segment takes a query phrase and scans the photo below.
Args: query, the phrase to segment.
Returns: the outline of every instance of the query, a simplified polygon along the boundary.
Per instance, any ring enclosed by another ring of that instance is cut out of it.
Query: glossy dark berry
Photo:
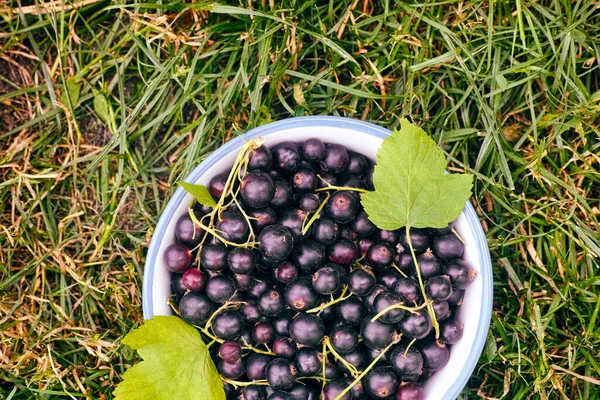
[[[299,314],[294,317],[290,326],[290,336],[299,344],[310,347],[316,346],[321,343],[325,333],[325,328],[322,320],[314,314]]]
[[[374,361],[378,357],[381,355],[376,365],[389,365],[390,359],[390,352],[386,352],[382,354],[382,350],[378,349],[374,349],[367,347],[366,348],[366,352],[370,362]]]
[[[297,369],[299,376],[315,376],[321,372],[322,366],[322,360],[320,354],[314,349],[306,347],[302,347],[297,350],[295,357],[295,365]]]
[[[351,296],[351,297],[339,303],[337,307],[337,313],[342,323],[349,325],[359,325],[363,321],[367,314],[368,310],[366,306],[359,298],[355,296]]]
[[[386,399],[395,394],[399,386],[398,378],[391,369],[383,367],[376,367],[367,374],[364,381],[364,385],[367,393],[372,397],[376,399]]]
[[[262,208],[268,206],[273,198],[275,193],[275,185],[271,176],[262,171],[255,171],[247,174],[242,180],[240,189],[241,197],[247,205],[253,208]]]
[[[243,243],[247,240],[249,232],[249,225],[242,215],[242,214],[236,211],[227,211],[222,213],[216,225],[216,229],[224,239],[236,243]]]
[[[212,321],[212,328],[215,335],[219,338],[226,340],[231,340],[237,338],[241,334],[244,327],[243,317],[236,311],[223,311],[217,315]]]
[[[223,303],[231,298],[235,291],[235,284],[231,278],[227,276],[222,275],[218,275],[209,279],[206,285],[206,295],[213,301],[217,303]]]
[[[390,267],[394,259],[394,252],[390,245],[384,242],[380,242],[375,244],[370,247],[367,253],[366,258],[369,265],[374,268],[379,269],[384,269]]]
[[[406,375],[421,374],[423,367],[423,358],[420,352],[412,345],[407,351],[407,346],[402,345],[394,348],[390,356],[390,363],[394,371],[400,376]]]
[[[395,400],[425,400],[425,395],[424,390],[421,386],[416,383],[410,382],[405,382],[401,384],[396,396]]]
[[[313,193],[317,186],[318,180],[315,173],[311,168],[301,167],[295,172],[290,181],[293,191],[297,193]]]
[[[310,395],[309,390],[305,384],[297,382],[286,392],[288,393],[292,396],[293,400],[308,400]]]
[[[451,311],[449,303],[446,301],[439,301],[441,302],[435,301],[432,306],[434,311],[434,313],[437,321],[440,322],[445,320],[451,316]]]
[[[273,163],[273,167],[278,171],[287,174],[295,172],[300,166],[302,159],[300,150],[297,145],[291,142],[283,142],[274,146],[271,151]]]
[[[373,304],[374,312],[378,314],[386,309],[391,306],[399,304],[405,306],[405,302],[404,298],[400,295],[396,293],[388,291],[386,291],[379,294],[375,299]],[[390,323],[390,324],[399,322],[405,315],[406,311],[402,309],[394,308],[384,313],[380,318],[383,322]]]
[[[325,365],[325,377],[330,380],[336,379],[337,378],[341,376],[340,370],[339,369],[336,364],[330,361],[327,361]]]
[[[274,261],[279,261],[284,259],[289,255],[292,250],[294,242],[292,235],[288,229],[280,225],[272,225],[265,228],[258,237],[260,252],[266,257]]]
[[[419,350],[423,356],[424,364],[424,368],[429,371],[437,371],[443,368],[447,363],[449,359],[450,354],[449,349],[443,342],[439,341],[428,341],[418,346]]]
[[[369,219],[367,213],[362,209],[357,215],[354,220],[351,221],[349,225],[354,232],[360,237],[367,237],[373,235],[377,231],[377,227]]]
[[[253,250],[246,248],[239,247],[235,247],[229,253],[227,259],[227,263],[231,271],[236,274],[247,274],[251,273],[254,269],[256,265],[256,254]]]
[[[318,175],[318,188],[325,188],[329,186],[329,185],[333,186],[337,186],[339,182],[337,176],[333,174],[326,172],[320,172]]]
[[[281,337],[274,340],[272,345],[272,349],[276,356],[282,358],[293,359],[297,350],[297,347],[294,341],[290,338],[285,337]]]
[[[326,246],[333,244],[338,238],[339,232],[339,228],[337,224],[331,219],[327,217],[320,217],[317,221],[313,223],[312,230],[312,235],[313,239],[321,243]]]
[[[458,342],[462,338],[464,329],[464,325],[460,322],[456,320],[452,319],[444,322],[440,324],[440,340],[448,344],[454,344]]]
[[[229,175],[228,171],[224,173],[221,173],[214,176],[209,182],[208,186],[208,190],[211,195],[215,201],[219,201],[221,197],[227,181]]]
[[[307,235],[302,232],[302,228],[304,221],[307,217],[307,213],[299,209],[292,208],[283,212],[281,216],[278,221],[280,225],[286,227],[291,233],[295,241],[300,241]]]
[[[207,282],[207,278],[205,274],[196,268],[191,268],[184,273],[182,277],[182,283],[186,289],[195,292],[200,292],[204,290]]]
[[[285,302],[293,311],[305,311],[315,307],[319,303],[320,299],[319,294],[314,289],[312,285],[311,279],[304,276],[292,280],[286,287],[284,291],[284,298]]]
[[[186,293],[188,289],[187,288],[183,283],[183,274],[180,274],[175,273],[171,274],[171,287],[174,293],[178,296],[182,296]]]
[[[253,338],[252,335],[252,330],[249,326],[245,326],[243,330],[241,335],[236,339],[236,342],[241,345],[243,349],[247,348],[247,346],[254,346],[256,343]]]
[[[380,272],[377,275],[377,283],[378,283],[384,286],[389,290],[393,290],[396,284],[402,277],[399,272],[394,269],[390,268]]]
[[[266,368],[266,379],[270,386],[277,390],[281,390],[290,389],[294,384],[297,371],[291,361],[281,358],[276,358],[268,364]]]
[[[188,214],[184,214],[177,220],[175,228],[175,235],[178,240],[182,243],[189,247],[193,247],[197,246],[200,242],[203,236],[203,229],[198,225],[196,225]]]
[[[367,170],[369,166],[369,162],[364,155],[353,152],[349,152],[349,163],[347,168],[347,172],[358,177],[364,175]]]
[[[237,361],[241,359],[241,347],[237,342],[228,340],[222,343],[219,348],[218,355],[222,360],[228,362],[232,363]]]
[[[312,273],[323,266],[326,258],[325,247],[318,242],[308,239],[296,244],[293,249],[290,256],[291,260],[294,262],[301,272],[309,274]]]
[[[351,241],[355,241],[358,239],[358,235],[347,225],[343,225],[339,227],[339,238],[341,239],[345,239]]]
[[[364,180],[353,175],[350,175],[346,174],[339,179],[338,185],[343,187],[347,187],[365,189],[366,187]]]
[[[312,275],[312,283],[313,287],[318,293],[326,295],[331,294],[337,291],[340,287],[340,278],[338,272],[332,267],[327,266],[320,269]]]
[[[203,324],[212,314],[214,309],[214,305],[207,296],[197,293],[191,292],[184,295],[179,302],[179,311],[182,318],[190,324],[199,325]]]
[[[280,284],[285,285],[294,279],[299,276],[299,271],[296,265],[290,261],[282,261],[279,265],[274,271],[274,277],[276,281]]]
[[[265,389],[261,386],[257,385],[249,385],[242,389],[243,396],[243,400],[266,400],[267,396],[266,395]]]
[[[274,340],[275,334],[272,325],[266,322],[259,322],[253,327],[252,334],[253,339],[257,343],[264,344],[269,343]]]
[[[341,397],[338,397],[346,388],[349,384],[346,380],[342,379],[334,380],[329,382],[324,386],[322,396],[322,400],[351,400],[351,395],[350,390]]]
[[[330,267],[336,270],[340,279],[340,285],[342,286],[347,285],[348,278],[349,272],[349,268],[347,265],[343,265],[335,263],[328,263],[324,266]]]
[[[320,139],[316,138],[311,138],[304,141],[301,145],[302,154],[304,159],[310,162],[318,162],[324,157],[325,153],[325,145]]]
[[[290,206],[292,202],[293,191],[291,185],[284,180],[280,178],[275,178],[274,180],[275,192],[270,204],[273,208],[278,209],[284,209]]]
[[[359,198],[354,192],[348,191],[336,191],[330,198],[325,208],[327,213],[335,222],[344,224],[350,222],[356,217],[359,205]]]
[[[333,263],[342,264],[352,264],[358,257],[358,248],[355,242],[344,239],[340,239],[330,246],[329,247],[327,253],[328,260]]]
[[[272,160],[271,153],[267,147],[262,144],[260,147],[251,150],[249,154],[248,170],[267,170],[271,166]]]
[[[319,207],[321,203],[321,200],[317,194],[309,193],[311,194],[305,194],[301,196],[298,201],[298,207],[303,211],[310,213],[315,212]]]
[[[368,237],[366,238],[361,238],[358,242],[359,254],[365,257],[370,247],[374,245],[376,242],[374,238],[372,237]]]
[[[328,325],[327,323],[331,322],[332,323],[336,322],[337,315],[335,307],[329,306],[322,309],[322,310],[319,315],[319,316],[326,324],[326,327],[329,327],[331,324]],[[321,305],[322,305],[328,301],[326,297],[324,297],[321,303]]]
[[[165,250],[163,259],[167,269],[171,272],[178,273],[182,273],[186,271],[190,266],[191,260],[191,252],[189,248],[183,244],[179,243],[174,243],[169,246]]]
[[[364,178],[366,186],[366,190],[367,189],[371,191],[375,190],[373,179],[374,167],[372,164],[367,170],[365,174],[364,173]]]
[[[412,228],[410,231],[410,236],[412,244],[414,250],[417,254],[425,252],[429,247],[431,243],[429,233],[431,232],[427,229]],[[406,236],[406,229],[399,229],[399,244],[404,248],[405,252],[410,253],[410,248]]]
[[[274,359],[270,356],[256,353],[252,353],[248,358],[246,362],[246,374],[249,380],[258,380],[265,379],[265,374],[267,365]]]
[[[375,307],[374,304],[376,299],[378,295],[384,292],[387,292],[387,288],[383,285],[375,284],[372,290],[368,295],[363,297],[363,301],[367,307],[371,312],[374,311]]]
[[[402,333],[409,338],[415,338],[418,340],[422,339],[430,333],[432,326],[431,320],[429,316],[426,311],[418,311],[417,314],[408,313],[404,319],[399,322],[398,326],[401,332]]]
[[[283,310],[284,304],[284,300],[282,295],[278,290],[272,289],[264,292],[258,297],[257,302],[259,309],[264,315],[269,316],[274,316],[278,314]]]
[[[240,307],[240,311],[245,321],[249,324],[255,324],[259,320],[262,315],[255,300],[249,300]]]
[[[241,377],[245,372],[245,368],[242,360],[238,360],[234,362],[227,362],[222,360],[218,362],[217,368],[219,372],[224,378],[233,379],[237,379]]]
[[[466,262],[462,260],[453,260],[445,265],[444,272],[450,278],[453,288],[459,290],[465,289],[471,282],[477,274],[476,270],[472,270]]]
[[[465,290],[463,289],[461,290],[453,289],[452,293],[449,299],[448,298],[448,303],[452,306],[459,306],[463,304],[464,294],[465,296]]]
[[[293,318],[295,313],[289,311],[285,311],[273,317],[272,324],[274,328],[275,334],[278,336],[289,337],[289,327]]]
[[[378,230],[376,234],[375,235],[376,240],[378,241],[385,242],[389,244],[390,244],[394,249],[397,244],[399,240],[399,235],[398,231]]]
[[[426,280],[434,276],[439,275],[442,271],[442,266],[439,260],[430,252],[425,253],[417,256],[417,261],[421,274],[421,279]]]
[[[435,301],[445,301],[449,299],[452,292],[452,288],[450,280],[448,276],[443,275],[440,275],[429,278],[425,283],[425,291],[428,297]]]
[[[394,260],[397,267],[406,274],[411,274],[414,272],[414,268],[412,255],[408,252],[409,253],[396,253]]]
[[[418,283],[415,279],[411,278],[399,278],[394,287],[394,292],[395,292],[403,296],[407,303],[407,304],[411,306],[417,304],[421,298],[421,290]]]
[[[337,144],[326,144],[325,153],[323,158],[320,162],[320,166],[323,171],[332,173],[337,174],[344,172],[347,168],[349,163],[349,156],[348,152],[345,147]]]
[[[264,280],[262,280],[254,279],[251,284],[249,289],[247,291],[248,296],[251,298],[257,298],[265,291],[269,288],[269,284]]]
[[[250,222],[255,234],[260,234],[265,227],[276,224],[277,218],[275,211],[269,207],[259,209],[250,209],[245,211],[250,218]]]
[[[267,400],[294,400],[293,396],[289,393],[284,391],[275,391],[274,393],[270,394]]]
[[[211,271],[220,271],[224,270],[227,266],[227,261],[229,250],[223,245],[219,243],[205,245],[202,249],[200,255],[200,262],[203,267]]]
[[[349,353],[355,349],[358,343],[358,335],[357,331],[353,327],[345,325],[335,327],[331,332],[329,336],[330,336],[331,343],[334,348],[337,352],[341,354],[345,354]]]
[[[432,249],[435,255],[441,260],[445,262],[462,257],[465,249],[464,245],[458,237],[452,232],[436,236],[433,238]]]
[[[341,354],[342,358],[348,363],[354,366],[357,370],[362,371],[369,363],[367,356],[362,346],[356,346],[355,349],[345,354]],[[343,370],[347,369],[338,359],[338,367]]]
[[[358,296],[365,296],[369,294],[372,290],[376,280],[374,276],[370,273],[364,270],[359,268],[350,273],[348,277],[348,285],[352,293]]]
[[[382,350],[391,343],[396,333],[394,326],[390,324],[387,324],[380,320],[370,321],[376,314],[368,314],[362,322],[360,333],[365,345],[373,349]]]

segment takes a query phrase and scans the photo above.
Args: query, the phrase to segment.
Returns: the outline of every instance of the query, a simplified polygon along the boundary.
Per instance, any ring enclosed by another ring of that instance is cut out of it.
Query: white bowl
[[[426,400],[455,400],[474,370],[485,342],[491,317],[493,288],[490,254],[482,227],[472,205],[468,202],[457,222],[456,229],[467,244],[465,257],[473,269],[478,270],[478,276],[467,289],[463,303],[458,314],[458,319],[464,323],[464,336],[458,343],[452,346],[450,358],[447,366],[432,376],[425,386]],[[392,133],[388,130],[372,124],[352,119],[336,117],[299,117],[271,123],[252,130],[245,134],[230,141],[216,150],[193,171],[185,181],[207,185],[211,177],[230,168],[245,139],[261,136],[266,139],[266,145],[270,147],[282,141],[300,141],[316,136],[324,141],[342,144],[349,149],[374,159],[383,139]],[[143,310],[145,320],[157,315],[172,315],[171,309],[167,304],[167,299],[171,292],[170,275],[163,262],[163,255],[166,248],[175,241],[174,229],[177,218],[186,213],[191,197],[182,188],[178,188],[163,212],[153,235],[146,260],[143,287]]]

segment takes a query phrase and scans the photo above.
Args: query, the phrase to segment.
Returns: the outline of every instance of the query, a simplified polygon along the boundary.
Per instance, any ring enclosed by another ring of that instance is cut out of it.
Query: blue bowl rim
[[[309,116],[305,117],[296,117],[270,123],[253,129],[229,141],[217,149],[195,168],[184,181],[194,183],[219,159],[242,146],[245,140],[261,136],[266,136],[275,132],[290,128],[325,127],[333,127],[358,131],[383,139],[391,135],[391,131],[371,123],[342,117],[326,116]],[[475,368],[486,341],[491,318],[493,291],[492,266],[488,245],[479,219],[471,203],[467,202],[463,212],[471,229],[480,250],[479,259],[481,266],[481,273],[479,279],[483,280],[482,294],[483,298],[479,321],[484,321],[478,325],[474,343],[465,365],[457,379],[441,400],[452,400],[456,399],[466,384]],[[173,217],[178,206],[184,199],[186,192],[179,186],[162,213],[155,230],[148,251],[144,271],[142,295],[142,304],[144,319],[151,319],[153,315],[153,301],[152,296],[154,269],[160,244],[164,237],[168,224]]]

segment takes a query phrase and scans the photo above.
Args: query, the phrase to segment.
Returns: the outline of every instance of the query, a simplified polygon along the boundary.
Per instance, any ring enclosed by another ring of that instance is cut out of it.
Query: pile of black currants
[[[474,277],[474,272],[463,259],[464,244],[451,225],[444,229],[412,229],[408,239],[405,230],[389,231],[377,229],[360,205],[360,193],[373,189],[373,164],[369,159],[338,144],[326,144],[318,139],[309,139],[301,143],[282,142],[269,149],[258,139],[244,145],[231,170],[213,177],[207,188],[218,205],[212,208],[195,203],[176,223],[176,242],[166,249],[165,262],[172,275],[172,306],[185,321],[196,326],[209,344],[212,357],[222,378],[228,399],[262,400],[423,399],[422,383],[448,363],[450,346],[462,338],[463,326],[456,318],[457,308],[462,302],[466,287]],[[415,253],[414,257],[409,248],[409,238]],[[420,273],[419,277],[414,263],[415,256]]]

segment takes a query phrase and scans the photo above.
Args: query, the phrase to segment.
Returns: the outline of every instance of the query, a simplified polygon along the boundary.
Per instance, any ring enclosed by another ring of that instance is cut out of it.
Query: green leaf
[[[110,114],[108,102],[103,94],[97,91],[94,96],[93,105],[96,113],[102,120],[108,124],[110,124]]]
[[[446,163],[444,155],[435,142],[420,128],[413,125],[406,119],[402,119],[400,129],[384,140],[382,146],[378,151],[376,164],[373,178],[375,191],[362,194],[362,203],[371,221],[382,229],[393,230],[406,226],[421,228],[427,227],[442,228],[459,216],[471,195],[472,175],[445,174]]]
[[[76,82],[74,78],[71,78],[66,81],[65,87],[62,92],[60,98],[61,103],[65,105],[68,105],[67,93],[68,94],[72,107],[76,107],[79,99],[81,86],[81,82]]]
[[[138,351],[143,361],[128,369],[114,391],[115,400],[139,400],[162,399],[195,400],[209,399],[214,400],[226,400],[222,381],[210,356],[208,349],[197,330],[176,316],[156,316],[153,320],[149,320],[141,327],[131,332],[123,339],[123,343]]]
[[[180,181],[176,183],[178,183],[183,189],[194,197],[200,204],[214,208],[217,204],[210,194],[208,190],[205,186],[201,185],[187,183],[187,182]]]

